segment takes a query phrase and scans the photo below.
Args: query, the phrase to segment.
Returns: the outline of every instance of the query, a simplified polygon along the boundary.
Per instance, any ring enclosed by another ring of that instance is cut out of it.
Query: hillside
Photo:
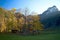
[[[53,6],[53,7],[47,9],[45,12],[42,13],[40,16],[41,19],[40,20],[42,24],[44,25],[44,28],[50,28],[50,27],[54,27],[54,26],[57,27],[57,26],[60,26],[60,21],[59,20],[60,20],[60,11],[57,8],[56,6]],[[50,12],[51,9],[52,11]],[[53,9],[53,10],[52,9]]]

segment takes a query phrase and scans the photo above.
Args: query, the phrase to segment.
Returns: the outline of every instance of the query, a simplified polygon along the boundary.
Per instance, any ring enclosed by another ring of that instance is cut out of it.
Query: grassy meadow
[[[11,33],[7,34],[2,34],[4,33],[0,34],[0,40],[60,40],[60,33],[45,33],[38,35],[34,35],[30,36],[32,35],[27,36],[24,36],[16,34],[9,34]]]

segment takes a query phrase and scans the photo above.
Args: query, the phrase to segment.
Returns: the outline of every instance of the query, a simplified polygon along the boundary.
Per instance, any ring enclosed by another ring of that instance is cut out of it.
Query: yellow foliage
[[[11,32],[12,28],[13,29],[21,31],[23,28],[24,26],[26,29],[29,28],[28,24],[29,26],[31,24],[33,26],[30,26],[30,31],[32,32],[32,30],[43,30],[42,24],[39,22],[39,16],[37,15],[29,16],[24,16],[20,13],[13,14],[15,13],[13,11],[16,11],[16,8],[13,8],[12,11],[7,10],[6,10],[2,8],[0,8],[1,13],[0,16],[0,23],[2,24],[0,28],[0,32],[2,32],[6,31]],[[26,17],[26,19],[24,18]],[[30,19],[32,20],[29,20]]]
[[[16,10],[16,8],[12,8],[12,10]]]
[[[4,23],[3,22],[1,28],[1,32],[2,32],[6,31],[6,27]]]

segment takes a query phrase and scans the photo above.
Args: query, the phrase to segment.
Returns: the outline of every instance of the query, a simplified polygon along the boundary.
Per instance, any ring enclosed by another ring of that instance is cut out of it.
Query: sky
[[[17,9],[21,8],[22,9],[27,8],[31,11],[29,12],[33,12],[33,11],[37,13],[37,14],[41,14],[50,7],[53,7],[51,6],[56,5],[59,10],[60,10],[60,0],[0,0],[0,7],[10,10],[8,9],[16,8]]]

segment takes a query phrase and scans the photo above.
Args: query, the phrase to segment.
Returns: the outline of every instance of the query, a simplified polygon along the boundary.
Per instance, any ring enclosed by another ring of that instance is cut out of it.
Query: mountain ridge
[[[52,26],[59,26],[60,25],[60,21],[59,21],[60,20],[60,12],[56,6],[53,6],[47,9],[46,11],[43,12],[42,14],[40,15],[40,20],[42,24],[44,25],[44,28],[47,28]],[[52,9],[53,9],[53,10]],[[52,10],[52,11],[51,11]]]

